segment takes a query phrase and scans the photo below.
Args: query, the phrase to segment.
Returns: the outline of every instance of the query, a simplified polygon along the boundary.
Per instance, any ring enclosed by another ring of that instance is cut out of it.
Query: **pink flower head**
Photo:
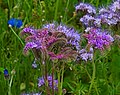
[[[101,29],[97,28],[91,28],[88,34],[84,34],[84,37],[88,40],[88,44],[89,44],[94,47],[98,49],[103,50],[105,46],[106,47],[109,47],[114,40],[112,36],[106,32],[103,32]]]

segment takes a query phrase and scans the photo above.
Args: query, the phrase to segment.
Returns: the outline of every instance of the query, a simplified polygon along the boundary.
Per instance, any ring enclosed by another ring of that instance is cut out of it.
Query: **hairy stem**
[[[61,95],[61,89],[60,76],[60,71],[58,71],[58,95]]]
[[[62,95],[62,90],[63,82],[64,70],[64,65],[63,63],[62,67],[58,72],[58,95]]]
[[[53,61],[52,72],[52,95],[54,95],[54,63]]]
[[[50,95],[48,83],[48,77],[47,68],[46,64],[47,65],[46,63],[43,64],[44,66],[45,75],[44,73],[45,77],[45,82],[46,94],[49,95]]]
[[[61,81],[61,95],[62,95],[62,90],[63,82],[64,70],[64,63],[62,69]]]

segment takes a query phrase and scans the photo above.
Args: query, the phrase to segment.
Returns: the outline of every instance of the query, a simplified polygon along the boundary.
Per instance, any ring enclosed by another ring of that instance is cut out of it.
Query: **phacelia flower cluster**
[[[38,87],[40,87],[44,85],[45,85],[45,79],[43,77],[39,77],[41,78],[38,78]],[[47,76],[48,84],[51,89],[52,87],[52,76]],[[54,89],[57,90],[58,88],[58,80],[53,80],[54,85]]]
[[[103,6],[101,9],[100,7],[96,16],[95,11],[93,7],[91,6],[90,8],[88,4],[82,3],[81,3],[77,6],[76,7],[76,11],[80,10],[84,11],[85,10],[91,10],[89,9],[93,10],[91,12],[93,12],[95,15],[90,14],[90,12],[87,12],[87,14],[86,14],[82,17],[80,18],[80,22],[82,22],[85,26],[86,27],[90,26],[101,27],[103,25],[107,25],[109,26],[118,24],[120,21],[120,0],[116,0],[118,1],[115,1],[109,6],[105,8]]]
[[[86,10],[86,14],[82,17],[80,18],[80,22],[82,22],[86,29],[85,30],[86,33],[82,35],[84,35],[84,36],[88,41],[88,45],[92,46],[93,47],[98,49],[103,50],[106,48],[107,48],[111,45],[114,40],[112,36],[108,33],[109,32],[105,30],[106,27],[104,26],[110,26],[118,24],[120,21],[120,0],[118,0],[114,2],[107,8],[101,8],[99,9],[97,15],[95,10],[96,9],[88,4],[82,3],[81,3],[75,7],[75,10],[76,12],[81,11],[85,12]],[[82,52],[84,53],[80,55],[82,59],[86,61],[87,60],[90,58],[91,59],[93,59],[89,57],[88,58],[89,54],[88,55],[86,50],[85,52]],[[103,31],[101,28],[101,27],[105,29]],[[102,27],[103,26],[105,27]]]
[[[81,49],[79,53],[79,55],[77,59],[77,60],[81,60],[82,58],[82,60],[87,62],[89,59],[91,61],[93,58],[93,49],[92,46],[88,52],[86,49]]]
[[[98,17],[101,21],[101,24],[114,25],[116,25],[120,20],[120,16],[119,18],[120,14],[116,13],[118,12],[112,12],[114,11],[107,9],[103,9],[103,8],[99,10],[99,13],[97,17],[96,15],[95,22],[97,18],[98,20]]]
[[[78,42],[80,39],[80,35],[77,33],[75,33],[74,29],[69,28],[69,29],[65,27],[64,26],[64,31],[62,27],[60,31],[59,27],[55,28],[50,26],[53,24],[51,24],[49,25],[44,26],[44,28],[40,29],[35,29],[30,27],[24,28],[22,32],[21,31],[21,36],[25,35],[23,34],[28,34],[28,35],[25,40],[26,42],[26,44],[24,48],[24,54],[27,54],[29,50],[31,50],[32,49],[35,55],[35,56],[37,60],[39,56],[40,58],[40,54],[43,57],[47,57],[49,55],[51,60],[58,59],[67,59],[68,57],[75,58],[75,53],[77,56],[77,51],[79,48],[79,42]],[[58,49],[59,47],[59,51],[56,53],[55,54],[54,48]],[[66,53],[65,51],[66,49]],[[67,48],[68,47],[70,48]]]
[[[53,52],[48,52],[49,55],[52,60],[60,59],[69,60],[71,59],[74,60],[77,58],[78,52],[76,52],[76,51],[71,49],[70,47],[67,47],[63,49],[57,54],[56,54]]]
[[[109,7],[110,10],[114,12],[120,12],[120,0],[117,0],[113,2]]]
[[[52,36],[49,36],[48,34],[48,30],[45,29],[41,30],[37,29],[39,30],[34,29],[34,30],[31,28],[24,28],[22,32],[21,31],[22,36],[24,34],[28,34],[31,36],[26,37],[25,41],[26,39],[26,44],[24,48],[24,53],[27,54],[28,50],[35,48],[38,49],[44,49],[48,47],[49,47],[49,45],[53,43],[53,42],[57,40],[58,39]]]
[[[103,50],[106,48],[107,48],[111,45],[114,40],[112,36],[109,34],[108,33],[108,32],[100,30],[102,29],[97,28],[92,28],[90,29],[88,34],[86,34],[88,33],[84,34],[84,37],[88,40],[88,44],[91,46],[93,46],[93,47],[98,49]]]
[[[89,26],[93,24],[91,23],[93,23],[95,18],[93,16],[86,14],[88,15],[84,15],[81,19],[80,17],[80,22],[82,22],[85,26]]]
[[[95,7],[92,6],[92,5],[85,3],[81,3],[75,7],[75,11],[77,12],[80,11],[85,12],[91,14],[96,14],[96,10]]]
[[[65,34],[67,38],[67,43],[72,45],[78,50],[80,50],[80,44],[79,46],[80,39],[80,35],[77,31],[76,32],[74,28],[68,27],[64,25],[60,24],[61,25],[54,24],[56,23],[50,23],[52,24],[47,24],[43,26],[43,28],[47,28],[49,30],[54,31],[58,31]]]

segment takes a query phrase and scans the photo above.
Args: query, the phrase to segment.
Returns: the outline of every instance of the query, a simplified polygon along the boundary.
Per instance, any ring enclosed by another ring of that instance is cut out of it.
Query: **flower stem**
[[[91,3],[92,4],[94,0],[91,0],[90,4]]]
[[[54,19],[56,22],[57,18],[57,15],[59,3],[59,0],[56,1],[56,6]]]
[[[64,63],[62,69],[61,81],[61,95],[62,95],[62,88],[63,82],[64,70]]]
[[[82,0],[83,4],[85,1],[86,0]]]
[[[98,9],[99,1],[99,0],[97,0],[96,6],[97,6]]]
[[[58,95],[62,95],[62,89],[63,81],[64,69],[64,65],[63,63],[62,70],[61,68],[58,72]]]
[[[94,60],[94,58],[92,64],[93,68],[93,72],[91,82],[89,90],[89,94],[87,95],[90,95],[92,87],[94,83],[95,75],[95,68],[96,70]]]
[[[50,95],[48,83],[48,75],[47,68],[47,64],[42,64],[44,67],[44,74],[45,78],[44,76],[45,83],[46,93],[46,95]]]
[[[110,0],[107,0],[107,6],[110,2]]]
[[[66,11],[65,10],[63,21],[66,21],[67,10],[69,5],[69,0],[67,0],[67,4],[65,9]]]
[[[87,70],[86,66],[85,68],[85,72],[86,70],[87,74],[91,81],[91,77],[88,71]],[[97,95],[99,95],[96,85],[94,83],[94,87],[96,91]]]
[[[54,95],[54,63],[53,61],[52,72],[52,95]]]
[[[11,26],[10,28],[14,34],[16,36],[23,46],[24,46],[24,44],[20,37],[19,37],[13,29]]]
[[[76,17],[75,16],[71,17],[67,22],[66,20],[66,25],[68,23]]]
[[[60,76],[60,71],[58,71],[58,95],[61,95],[61,89]]]
[[[10,80],[9,87],[8,95],[12,95],[11,92],[11,88],[13,79],[13,75],[12,75]]]

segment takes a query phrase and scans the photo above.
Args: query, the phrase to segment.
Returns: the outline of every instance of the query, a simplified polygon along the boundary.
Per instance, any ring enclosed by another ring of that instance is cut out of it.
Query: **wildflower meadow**
[[[120,0],[57,0],[0,0],[0,95],[120,95]]]

